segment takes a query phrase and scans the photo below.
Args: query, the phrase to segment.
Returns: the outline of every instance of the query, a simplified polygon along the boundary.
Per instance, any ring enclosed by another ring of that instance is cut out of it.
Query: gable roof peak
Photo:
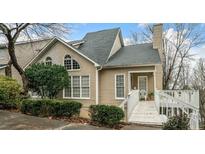
[[[119,31],[120,29],[120,27],[115,27],[117,28],[112,28],[99,30],[95,31],[87,32],[84,38],[86,37],[86,35],[94,34],[103,32],[112,31]]]
[[[86,42],[83,44],[78,48],[80,52],[96,62],[97,63],[101,65],[104,65],[106,62],[109,56],[113,46],[115,40],[117,36],[120,31],[120,28],[114,28],[110,29],[107,29],[94,32],[90,32],[85,35],[83,39]]]

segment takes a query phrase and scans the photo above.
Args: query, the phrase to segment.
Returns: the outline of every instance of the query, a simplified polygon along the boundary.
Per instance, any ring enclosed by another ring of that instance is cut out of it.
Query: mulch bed
[[[103,127],[119,130],[121,129],[125,126],[130,125],[130,124],[122,122],[119,124],[112,127],[111,127],[107,125],[102,125],[96,122],[91,121],[90,119],[79,117],[73,117],[69,118],[65,117],[49,117],[49,119],[63,120],[70,123],[76,123],[83,124],[87,124],[99,127]]]

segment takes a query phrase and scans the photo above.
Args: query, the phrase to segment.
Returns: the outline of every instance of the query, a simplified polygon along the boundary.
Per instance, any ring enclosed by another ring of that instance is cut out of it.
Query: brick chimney
[[[163,28],[163,24],[155,24],[153,27],[153,49],[158,49],[160,57],[162,62],[164,61],[163,58],[164,60],[163,56],[164,58],[163,49],[162,38]]]

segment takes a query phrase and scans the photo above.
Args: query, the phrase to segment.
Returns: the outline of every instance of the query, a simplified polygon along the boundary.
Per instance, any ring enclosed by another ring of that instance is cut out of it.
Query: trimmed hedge
[[[16,108],[17,108],[18,105],[20,101],[20,97],[21,87],[17,82],[16,80],[9,77],[1,76],[0,77],[0,104],[1,108],[5,109]]]
[[[25,114],[29,114],[35,116],[44,116],[44,117],[48,116],[52,116],[59,117],[64,116],[68,117],[77,116],[80,114],[80,110],[82,106],[82,104],[78,102],[74,101],[62,100],[50,100],[46,99],[40,100],[31,100],[27,99],[29,100],[23,100],[21,104],[21,112]]]
[[[89,109],[91,120],[100,124],[104,125],[113,126],[119,124],[119,123],[124,117],[124,113],[122,109],[118,107],[114,106],[104,105],[91,105]]]
[[[190,129],[189,120],[189,118],[188,117],[184,115],[185,116],[174,116],[170,118],[169,118],[167,122],[163,124],[163,129],[166,130],[186,130]]]

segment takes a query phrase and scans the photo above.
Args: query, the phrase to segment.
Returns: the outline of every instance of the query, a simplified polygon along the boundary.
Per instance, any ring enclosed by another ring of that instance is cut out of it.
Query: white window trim
[[[114,84],[115,88],[115,99],[117,100],[121,100],[125,99],[125,88],[126,90],[125,85],[125,74],[121,73],[122,74],[115,74],[115,86]],[[117,88],[116,84],[117,80],[116,80],[118,75],[123,75],[124,81],[124,97],[117,97]]]
[[[49,64],[47,63],[51,63],[52,66],[53,64],[53,59],[49,56],[47,56],[44,61],[44,63],[47,65],[51,65]],[[50,58],[48,61],[47,58]]]
[[[79,62],[78,61],[74,59],[79,65],[80,67],[80,69],[73,69],[73,59],[69,54],[65,54],[67,55],[64,55],[63,60],[63,65],[65,68],[65,56],[68,55],[70,56],[71,62],[71,69],[65,69],[69,72],[74,71],[80,71],[81,70],[81,66]]]
[[[81,75],[80,78],[80,82],[81,94],[81,98],[91,99],[90,98],[90,91],[91,93],[90,86],[90,75]],[[88,76],[89,78],[88,84],[89,90],[89,97],[82,97],[82,86],[81,82],[83,82],[81,80],[82,76]]]
[[[131,74],[134,73],[153,73],[153,75],[156,71],[156,67],[155,65],[155,70],[146,70],[142,71],[144,70],[138,71],[128,71],[128,91],[129,93],[132,89],[131,88]],[[155,84],[155,86],[156,86],[156,85]]]
[[[72,78],[73,79],[73,76],[79,76],[80,84],[80,97],[73,97],[73,84],[70,85],[72,85],[71,88],[72,89],[71,92],[72,90],[71,97],[72,98],[74,99],[81,98],[81,76],[79,75],[73,75]],[[72,81],[73,81],[74,80],[72,80]]]
[[[91,90],[90,87],[91,89],[90,84],[90,75],[74,75],[69,77],[71,77],[71,84],[70,82],[71,86],[71,97],[66,97],[65,94],[65,87],[63,90],[63,99],[90,99],[91,94]],[[88,76],[89,78],[89,97],[82,97],[82,89],[81,80],[82,76]],[[72,87],[73,81],[73,76],[79,76],[80,78],[80,97],[73,97],[73,87],[72,89],[73,85]]]

